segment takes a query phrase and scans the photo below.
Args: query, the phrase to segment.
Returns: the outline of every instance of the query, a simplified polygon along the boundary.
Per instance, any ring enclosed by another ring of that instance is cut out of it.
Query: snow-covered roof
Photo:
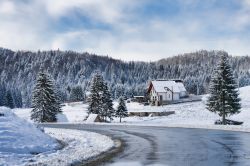
[[[153,87],[156,92],[167,92],[165,91],[169,90],[175,93],[185,92],[186,90],[183,83],[181,82],[172,81],[166,80],[154,80],[156,81],[151,81],[151,83]]]
[[[85,93],[87,97],[91,95],[91,93],[92,92],[88,91]]]
[[[98,117],[98,114],[90,114],[87,119],[86,122],[95,122]]]

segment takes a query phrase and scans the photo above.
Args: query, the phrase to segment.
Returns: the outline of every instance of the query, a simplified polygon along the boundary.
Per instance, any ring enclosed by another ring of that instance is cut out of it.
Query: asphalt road
[[[151,165],[182,166],[231,166],[235,165],[246,166],[250,166],[250,134],[248,133],[216,130],[196,129],[173,128],[159,127],[149,127],[127,126],[96,125],[70,124],[47,124],[46,127],[53,127],[84,130],[92,131],[110,136],[114,139],[119,139],[123,140],[125,146],[122,152],[120,152],[102,165],[126,165],[130,166],[137,165]]]

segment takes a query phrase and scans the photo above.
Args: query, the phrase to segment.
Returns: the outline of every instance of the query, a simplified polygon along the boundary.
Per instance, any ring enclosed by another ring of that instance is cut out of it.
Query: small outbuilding
[[[97,122],[102,122],[102,120],[98,114],[89,114],[88,118],[87,118],[86,122],[90,123]]]
[[[145,96],[134,96],[133,99],[134,102],[137,102],[141,103],[145,101]]]

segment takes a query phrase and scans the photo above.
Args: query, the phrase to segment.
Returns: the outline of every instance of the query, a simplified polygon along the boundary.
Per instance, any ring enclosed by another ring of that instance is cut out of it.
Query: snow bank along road
[[[217,130],[197,129],[173,128],[162,127],[136,126],[95,125],[79,124],[45,124],[44,126],[49,127],[84,130],[91,131],[106,135],[123,140],[125,146],[122,152],[119,153],[103,165],[128,165],[126,164],[135,165],[151,165],[158,164],[160,165],[181,166],[179,165],[188,166],[212,165],[215,166],[231,165],[250,166],[250,133]]]

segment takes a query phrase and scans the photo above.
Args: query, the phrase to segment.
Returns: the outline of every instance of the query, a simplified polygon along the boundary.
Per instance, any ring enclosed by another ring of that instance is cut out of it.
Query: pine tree
[[[3,84],[0,84],[0,106],[4,106],[5,104],[6,91],[6,87],[5,84],[1,83]]]
[[[115,116],[120,118],[120,122],[121,124],[121,119],[125,117],[128,117],[128,113],[126,105],[123,97],[120,97],[119,100],[119,104],[115,113]]]
[[[12,91],[13,101],[14,99],[14,104],[16,108],[22,108],[22,96],[21,92],[17,89],[14,88]]]
[[[70,95],[70,101],[76,102],[77,101],[83,101],[84,97],[83,90],[81,86],[75,86],[77,87],[73,87],[71,90]]]
[[[102,107],[102,103],[103,87],[103,77],[98,73],[96,73],[93,78],[91,84],[90,94],[90,98],[88,110],[89,115],[91,113],[96,114],[100,114]]]
[[[4,105],[7,107],[11,108],[12,109],[15,107],[13,98],[12,94],[10,90],[9,89],[6,93]]]
[[[111,94],[108,88],[107,83],[104,83],[103,88],[102,105],[103,103],[102,109],[101,116],[104,117],[105,122],[107,117],[111,120],[112,120],[112,118],[114,115],[113,103],[111,98]]]
[[[107,85],[104,81],[102,74],[96,73],[93,78],[91,83],[91,87],[90,94],[91,92],[90,98],[88,110],[89,113],[92,113],[100,115],[101,118],[105,121],[107,120],[107,116],[111,120],[114,113],[113,104],[111,99],[111,95]]]
[[[226,117],[233,114],[239,113],[241,108],[239,95],[236,82],[235,81],[232,70],[229,64],[228,59],[228,55],[229,54],[225,53],[221,55],[221,60],[218,65],[216,70],[215,71],[210,84],[210,95],[208,99],[207,105],[207,109],[212,112],[218,113],[222,118],[222,121],[225,126],[226,122]]]
[[[32,104],[31,119],[38,123],[47,122],[54,122],[58,119],[56,117],[57,113],[61,112],[61,107],[56,96],[53,83],[50,79],[49,75],[43,72],[39,72],[37,82],[36,84],[33,93]]]

